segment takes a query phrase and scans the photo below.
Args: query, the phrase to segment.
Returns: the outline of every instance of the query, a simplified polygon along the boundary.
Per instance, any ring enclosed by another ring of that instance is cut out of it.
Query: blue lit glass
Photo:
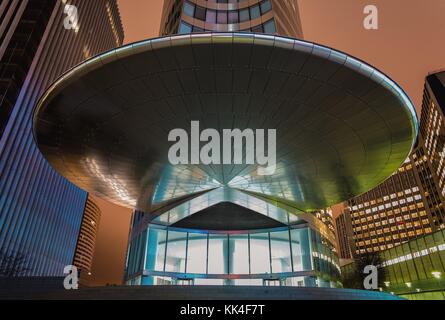
[[[270,266],[270,261],[269,238],[269,233],[259,233],[257,234],[250,234],[250,260],[251,274],[271,273]]]
[[[181,232],[169,231],[168,236],[167,253],[165,259],[165,272],[174,272],[185,273],[186,253],[187,232]]]
[[[192,31],[192,26],[181,21],[179,28],[179,29],[178,33],[180,34],[184,34],[191,33]]]
[[[194,15],[195,10],[195,6],[192,4],[186,1],[184,3],[183,10],[184,14],[186,14],[188,16],[193,17]]]

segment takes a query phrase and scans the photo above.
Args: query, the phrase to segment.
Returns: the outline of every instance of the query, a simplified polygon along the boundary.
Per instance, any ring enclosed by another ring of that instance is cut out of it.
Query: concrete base
[[[297,287],[231,286],[114,286],[109,287],[102,287],[65,291],[59,291],[45,294],[39,293],[29,295],[2,297],[13,299],[39,299],[88,300],[196,300],[388,300],[401,299],[397,297],[386,293],[371,291],[348,289],[311,288]]]

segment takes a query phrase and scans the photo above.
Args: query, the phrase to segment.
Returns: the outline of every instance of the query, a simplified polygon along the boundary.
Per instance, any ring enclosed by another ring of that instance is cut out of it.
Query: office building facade
[[[424,235],[393,247],[382,251],[378,253],[381,263],[380,268],[383,268],[381,274],[384,278],[380,290],[392,293],[407,299],[418,300],[443,300],[445,296],[445,230],[442,229],[427,235]],[[355,263],[352,262],[341,266],[342,276],[347,278],[356,271]]]
[[[89,196],[86,202],[78,239],[74,256],[73,265],[77,267],[80,275],[80,282],[87,284],[91,275],[93,260],[95,245],[101,217],[101,210],[94,200]]]
[[[351,259],[353,256],[351,243],[352,241],[352,225],[350,220],[350,216],[347,212],[343,212],[335,218],[336,237],[337,239],[338,254],[340,259]]]
[[[178,1],[172,0],[165,0],[161,21],[161,35],[180,34],[185,34],[195,32],[215,31],[222,32],[234,32],[239,31],[259,33],[278,34],[285,36],[289,36],[302,39],[303,35],[297,1],[263,0],[244,1],[232,0],[223,1],[221,0],[182,0]]]
[[[60,176],[46,161],[35,144],[32,133],[33,111],[40,97],[50,84],[68,69],[98,53],[122,45],[123,33],[116,1],[1,1],[1,48],[0,61],[2,70],[1,89],[1,119],[2,131],[0,146],[0,250],[5,253],[22,255],[26,260],[26,276],[63,276],[63,267],[72,263],[87,194]]]
[[[445,157],[443,140],[445,119],[443,110],[445,90],[444,85],[444,71],[430,75],[426,78],[420,124],[420,133],[417,144],[403,165],[387,180],[372,190],[347,202],[347,209],[344,214],[349,215],[352,223],[352,232],[347,235],[339,234],[348,230],[339,230],[338,238],[352,237],[351,249],[346,248],[342,250],[351,250],[355,254],[383,251],[399,245],[413,239],[445,228],[444,193],[444,161]]]

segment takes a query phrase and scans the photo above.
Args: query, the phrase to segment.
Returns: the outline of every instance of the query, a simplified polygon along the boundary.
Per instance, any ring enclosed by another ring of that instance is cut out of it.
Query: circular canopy
[[[410,100],[394,82],[371,66],[335,50],[303,41],[276,36],[242,33],[207,33],[172,36],[144,41],[113,50],[87,61],[68,72],[49,88],[40,101],[34,113],[34,135],[40,150],[57,171],[79,187],[121,205],[147,211],[170,205],[219,186],[228,186],[307,211],[318,209],[341,202],[375,187],[393,173],[408,156],[417,135],[417,118]],[[167,152],[174,142],[167,141],[170,130],[180,128],[190,131],[191,121],[199,121],[200,129],[213,128],[220,132],[224,129],[276,129],[276,171],[271,175],[258,175],[257,165],[235,164],[194,164],[170,165]]]

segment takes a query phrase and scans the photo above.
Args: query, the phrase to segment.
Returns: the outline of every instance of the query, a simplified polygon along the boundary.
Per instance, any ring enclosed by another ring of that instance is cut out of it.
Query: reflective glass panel
[[[207,253],[207,234],[201,234],[189,233],[188,245],[187,254],[187,273],[199,273],[204,274],[206,273]]]
[[[275,24],[273,18],[265,23],[264,24],[264,32],[267,33],[272,34],[276,32],[276,29]]]
[[[167,234],[166,230],[162,230],[150,228],[148,234],[147,240],[146,263],[145,269],[159,271],[163,271],[164,267],[165,248],[166,234]]]
[[[272,267],[272,273],[288,272],[292,272],[291,254],[289,242],[289,234],[288,230],[280,232],[270,232],[271,245]]]
[[[261,8],[261,14],[263,14],[263,15],[272,9],[271,4],[269,0],[266,0],[264,1],[260,4]]]
[[[252,20],[260,17],[261,13],[260,15],[260,7],[257,5],[250,7],[250,15]]]
[[[249,20],[250,19],[249,14],[249,10],[247,9],[243,9],[241,10],[240,10],[239,14],[239,18],[240,22],[244,22]]]
[[[166,253],[165,270],[167,272],[178,272],[183,273],[185,272],[186,248],[187,233],[181,232],[169,231],[168,234],[167,255]]]
[[[216,11],[214,10],[210,10],[208,9],[206,13],[206,22],[209,23],[214,23],[212,24],[216,23]]]
[[[229,254],[230,274],[249,274],[249,257],[248,238],[248,234],[244,235],[231,235],[229,239]]]
[[[183,22],[180,23],[180,24],[178,33],[181,34],[191,33],[192,31],[192,27],[189,25]]]
[[[212,234],[214,235],[209,235],[208,263],[208,274],[222,274],[227,273],[228,266],[227,263],[227,235],[218,235]]]
[[[252,274],[265,273],[270,273],[270,263],[269,246],[269,242],[268,233],[260,233],[256,234],[250,234],[250,256],[251,272]]]
[[[193,17],[194,15],[195,10],[195,6],[191,3],[186,1],[184,3],[183,10],[184,14],[186,14],[188,16]]]

